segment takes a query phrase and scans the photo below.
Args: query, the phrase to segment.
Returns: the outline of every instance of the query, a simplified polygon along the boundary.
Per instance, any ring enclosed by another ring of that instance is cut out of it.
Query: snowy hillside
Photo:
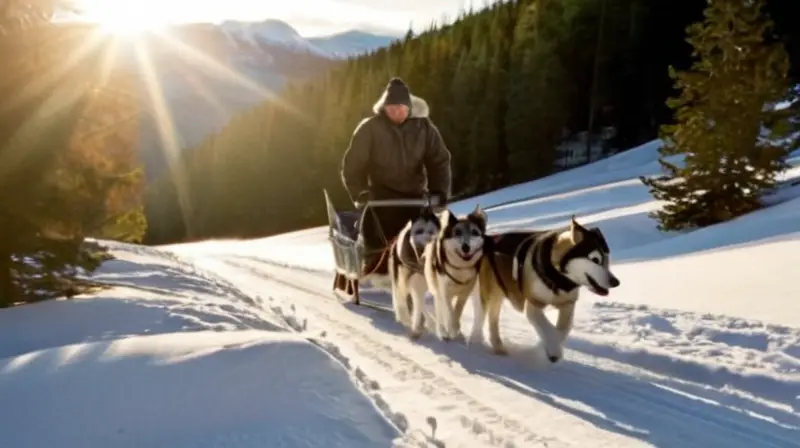
[[[772,207],[731,222],[680,235],[662,235],[646,213],[657,206],[637,178],[658,172],[655,142],[593,164],[455,204],[452,209],[463,214],[478,201],[487,208],[493,229],[560,226],[575,212],[582,223],[599,226],[610,242],[615,273],[623,283],[605,299],[583,290],[564,361],[554,365],[544,360],[534,332],[523,317],[504,307],[501,331],[512,356],[496,357],[486,347],[441,342],[429,334],[413,343],[389,313],[337,303],[330,295],[332,256],[323,227],[252,241],[214,241],[156,248],[114,245],[119,260],[106,263],[97,279],[118,286],[98,296],[26,306],[0,312],[0,396],[6,397],[0,421],[0,446],[194,446],[224,442],[231,446],[389,446],[392,438],[400,446],[615,447],[800,447],[800,288],[792,280],[800,260],[800,187],[788,184],[771,199]],[[800,153],[796,153],[786,180],[800,180]],[[472,317],[468,305],[461,327],[469,332]],[[386,302],[387,295],[369,290],[364,296]],[[318,442],[325,435],[336,442]]]

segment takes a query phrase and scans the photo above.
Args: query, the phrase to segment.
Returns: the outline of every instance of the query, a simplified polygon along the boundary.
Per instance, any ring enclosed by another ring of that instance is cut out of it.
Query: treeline
[[[92,28],[81,26],[57,26],[50,21],[56,1],[5,1],[4,13],[0,18],[0,57],[4,62],[4,69],[0,75],[0,247],[0,307],[78,293],[92,287],[80,277],[97,267],[108,255],[102,247],[86,241],[86,236],[140,242],[146,229],[142,197],[144,188],[136,150],[140,111],[133,78],[108,62],[114,53],[112,42],[97,36]]]
[[[266,235],[326,222],[321,190],[326,187],[340,202],[347,198],[339,179],[339,163],[355,125],[367,116],[390,76],[401,76],[416,94],[429,102],[433,118],[453,154],[454,194],[465,196],[544,176],[556,171],[557,145],[587,129],[590,142],[597,139],[601,129],[611,127],[616,131],[611,145],[624,150],[657,137],[660,125],[673,119],[665,100],[675,92],[667,67],[689,68],[692,48],[685,42],[687,26],[702,19],[705,2],[677,2],[666,0],[519,0],[501,2],[479,12],[465,13],[450,26],[434,27],[416,37],[410,33],[399,43],[366,56],[352,59],[308,82],[289,84],[280,97],[238,116],[224,130],[184,153],[183,159],[170,175],[150,187],[146,203],[150,225],[146,242],[158,243],[214,237]],[[791,11],[788,1],[771,3]],[[787,22],[783,36],[795,29]]]

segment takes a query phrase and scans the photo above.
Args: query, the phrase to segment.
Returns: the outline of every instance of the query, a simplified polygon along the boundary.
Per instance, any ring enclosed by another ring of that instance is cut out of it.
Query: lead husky
[[[424,267],[423,256],[425,246],[435,239],[440,230],[441,226],[439,219],[430,208],[424,208],[419,217],[409,221],[405,227],[399,233],[391,248],[391,256],[388,267],[390,276],[393,305],[396,320],[408,328],[413,327],[409,309],[409,293],[414,304],[413,309],[417,328],[421,326],[422,315],[421,311],[427,289],[423,272]]]
[[[511,232],[495,236],[481,266],[479,276],[481,308],[476,307],[475,325],[482,327],[488,310],[491,347],[496,354],[507,353],[499,336],[499,317],[504,298],[508,299],[516,311],[524,313],[542,341],[549,360],[554,363],[563,357],[563,345],[572,327],[575,307],[580,287],[585,286],[598,295],[606,296],[611,288],[619,286],[620,282],[610,271],[610,251],[604,236],[598,228],[587,229],[580,225],[573,215],[569,228],[565,230]],[[560,310],[555,327],[545,315],[544,308],[552,306]]]
[[[487,223],[487,216],[480,206],[476,207],[468,216],[458,218],[448,209],[441,216],[442,227],[437,238],[425,248],[425,258],[424,273],[428,288],[433,293],[437,335],[442,341],[461,337],[460,316],[467,300],[475,288],[483,252]],[[412,327],[412,333],[418,336],[421,332],[421,327]],[[421,312],[421,306],[414,304],[415,317],[419,316],[416,311]],[[452,299],[457,299],[454,312]]]

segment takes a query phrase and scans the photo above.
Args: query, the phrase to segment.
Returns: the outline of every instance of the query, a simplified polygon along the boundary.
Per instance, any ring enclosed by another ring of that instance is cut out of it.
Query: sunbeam
[[[63,62],[56,66],[50,68],[45,74],[37,73],[38,76],[29,83],[13,97],[4,99],[3,104],[4,108],[12,109],[21,103],[41,93],[45,90],[60,82],[65,75],[79,64],[86,61],[89,56],[93,55],[95,50],[102,44],[107,42],[107,38],[95,28],[80,46],[73,51]]]
[[[201,64],[221,77],[236,83],[246,88],[264,100],[268,100],[294,115],[298,118],[307,122],[308,120],[301,111],[284,102],[277,93],[265,87],[243,75],[221,64],[202,52],[164,33],[155,33],[165,44],[170,46],[178,51],[192,61]]]
[[[78,39],[68,33],[75,32],[88,34],[84,39],[82,44],[45,71],[37,71],[30,81],[14,95],[1,101],[3,110],[10,111],[44,94],[48,96],[41,103],[14,132],[9,141],[7,150],[3,151],[0,161],[0,176],[15,170],[29,155],[20,150],[13,149],[16,143],[35,136],[39,132],[37,127],[54,115],[62,112],[72,106],[92,87],[82,83],[72,72],[76,69],[83,70],[86,65],[91,72],[96,62],[100,62],[100,73],[101,85],[108,79],[116,56],[116,46],[105,38],[95,28],[90,32],[83,28],[63,28],[64,35],[70,42]],[[73,79],[76,83],[68,83],[68,87],[63,83],[68,79]],[[103,51],[102,59],[96,59],[99,51]],[[28,75],[28,71],[20,71],[22,77]],[[99,49],[102,44],[108,44],[104,50]],[[56,38],[53,42],[63,42]],[[39,62],[34,57],[32,62]]]
[[[154,118],[162,148],[165,152],[165,156],[171,172],[173,176],[178,197],[178,202],[187,227],[191,226],[191,205],[187,195],[185,174],[180,163],[180,153],[181,147],[173,121],[151,60],[146,50],[141,42],[135,41],[134,46],[137,62],[144,77],[144,83],[149,100],[150,110]],[[187,232],[191,232],[191,229],[187,228]]]

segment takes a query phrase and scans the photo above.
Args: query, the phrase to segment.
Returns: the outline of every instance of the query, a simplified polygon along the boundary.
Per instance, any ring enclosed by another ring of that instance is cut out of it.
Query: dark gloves
[[[371,194],[369,190],[365,190],[360,192],[354,200],[355,207],[359,210],[363,209],[371,199]]]
[[[442,192],[437,192],[429,192],[428,195],[431,201],[431,208],[436,212],[443,211],[446,207],[447,202],[448,198],[446,194]]]

